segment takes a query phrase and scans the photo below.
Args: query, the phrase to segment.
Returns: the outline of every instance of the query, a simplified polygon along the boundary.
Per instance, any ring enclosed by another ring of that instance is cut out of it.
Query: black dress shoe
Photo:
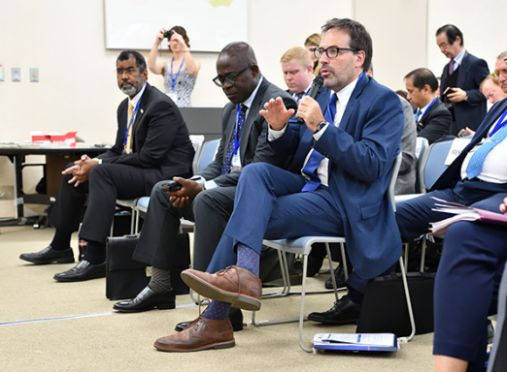
[[[70,248],[63,250],[54,250],[50,245],[40,251],[31,253],[24,253],[19,256],[20,259],[26,261],[36,264],[66,263],[74,263],[74,255],[72,249]]]
[[[86,260],[81,260],[77,265],[70,269],[64,272],[60,273],[54,275],[54,279],[59,282],[69,282],[84,281],[97,278],[102,278],[106,276],[106,267],[105,263],[97,264],[93,264]]]
[[[307,319],[318,322],[325,324],[338,324],[336,325],[352,324],[356,323],[359,316],[360,310],[360,305],[355,302],[351,300],[349,296],[345,296],[335,302],[332,308],[325,312],[320,313],[316,312],[310,313]]]
[[[345,273],[342,265],[339,265],[333,272],[333,273],[335,277],[337,288],[341,288],[346,286],[346,284]],[[333,289],[332,279],[331,276],[326,280],[325,284],[325,288],[328,289]]]
[[[150,287],[146,286],[134,299],[117,302],[113,305],[113,309],[119,312],[129,313],[130,312],[142,312],[158,308],[159,309],[175,309],[175,296],[174,292],[155,293]]]
[[[229,313],[229,318],[231,322],[233,330],[235,332],[243,330],[243,315],[241,310],[236,308],[231,307]],[[194,321],[182,321],[184,322],[177,323],[174,329],[178,332],[180,332],[188,328],[193,322]]]

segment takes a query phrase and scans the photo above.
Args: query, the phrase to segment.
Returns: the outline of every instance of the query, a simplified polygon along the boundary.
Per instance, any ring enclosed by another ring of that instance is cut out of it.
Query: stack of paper
[[[354,351],[371,351],[394,352],[399,349],[398,341],[396,335],[391,333],[319,333],[314,336],[313,341],[313,345],[316,350],[331,350]]]
[[[433,197],[437,202],[432,210],[455,215],[446,219],[431,223],[431,228],[430,229],[432,233],[442,235],[449,225],[459,221],[476,221],[493,224],[507,224],[507,215],[505,214],[493,212],[477,208],[470,207],[456,203]]]

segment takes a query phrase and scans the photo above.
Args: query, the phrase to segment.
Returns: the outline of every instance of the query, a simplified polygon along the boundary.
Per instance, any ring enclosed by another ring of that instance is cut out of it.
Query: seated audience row
[[[439,99],[437,78],[426,68],[415,69],[404,76],[408,100],[416,110],[415,116],[410,105],[371,77],[372,40],[364,26],[354,20],[333,18],[323,26],[320,41],[309,48],[313,53],[298,47],[289,49],[280,60],[288,92],[281,91],[261,74],[253,49],[242,41],[225,46],[217,58],[215,83],[231,101],[223,108],[222,135],[216,158],[200,175],[189,180],[194,153],[184,121],[172,100],[147,83],[147,63],[137,51],[123,51],[116,60],[118,85],[128,97],[119,106],[117,139],[112,149],[93,160],[86,155],[63,171],[61,189],[51,220],[57,230],[49,246],[38,252],[22,254],[20,259],[37,264],[75,262],[69,239],[77,228],[88,195],[88,205],[78,237],[85,256],[76,266],[55,276],[55,280],[65,282],[86,280],[105,276],[105,245],[117,198],[129,199],[151,194],[150,205],[133,259],[154,267],[150,283],[133,299],[116,303],[113,309],[124,313],[176,307],[169,274],[179,253],[174,246],[182,217],[195,222],[194,268],[183,271],[183,280],[198,293],[213,300],[197,319],[176,325],[178,333],[158,339],[154,344],[158,350],[175,352],[234,347],[233,331],[243,329],[241,309],[257,310],[261,307],[260,252],[263,238],[294,238],[306,235],[345,235],[352,271],[347,281],[348,294],[337,300],[329,311],[311,313],[308,318],[321,323],[346,324],[357,321],[367,281],[390,271],[401,254],[402,241],[410,241],[427,232],[428,224],[449,216],[433,210],[434,197],[493,210],[507,191],[507,169],[502,165],[507,135],[507,99],[499,100],[486,115],[484,95],[479,92],[479,85],[488,74],[486,63],[465,51],[462,32],[454,25],[445,25],[435,33],[438,46],[451,61],[444,67]],[[488,250],[496,265],[478,274],[477,291],[484,290],[482,307],[453,320],[448,302],[456,281],[464,280],[469,257],[474,257],[476,265],[488,265],[463,233],[465,227],[489,241],[498,228],[481,228],[465,222],[452,227],[446,237],[443,261],[437,277],[435,350],[437,365],[457,362],[474,367],[483,365],[483,322],[493,295],[491,290],[506,258],[500,240]],[[431,143],[465,128],[477,129],[471,141],[434,184],[430,193],[399,204],[395,215],[386,194],[394,161],[401,150],[403,159],[396,192],[412,193],[415,185],[415,133]],[[200,65],[190,56],[187,32],[176,25],[169,34],[160,30],[148,61],[151,71],[167,75],[169,67],[157,62],[158,45],[167,36],[173,54],[170,81],[178,61],[195,80]],[[507,51],[498,56],[494,72],[503,91],[507,96]],[[160,181],[174,179],[182,189],[166,193]],[[323,79],[323,85],[310,94],[316,69]],[[466,321],[474,325],[469,331],[454,331]],[[462,292],[452,294],[466,306]],[[488,80],[480,88],[487,93]]]

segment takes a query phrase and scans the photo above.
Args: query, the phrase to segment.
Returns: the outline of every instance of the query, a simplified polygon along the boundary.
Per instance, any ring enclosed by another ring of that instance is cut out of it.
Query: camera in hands
[[[164,30],[163,37],[166,38],[170,40],[174,32],[173,30],[166,30],[165,32]]]

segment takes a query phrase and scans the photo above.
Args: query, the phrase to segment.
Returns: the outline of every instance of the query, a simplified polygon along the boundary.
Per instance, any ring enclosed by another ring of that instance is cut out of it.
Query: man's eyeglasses
[[[319,58],[325,54],[326,54],[327,57],[331,59],[335,58],[340,54],[347,51],[356,52],[358,51],[358,49],[352,48],[343,48],[336,46],[331,46],[327,48],[324,48],[320,47],[315,49],[314,53],[317,58]]]
[[[237,72],[232,72],[222,76],[218,75],[214,78],[212,80],[217,86],[222,87],[227,83],[230,85],[234,85],[235,81],[240,75],[251,67],[249,64],[248,66]]]

